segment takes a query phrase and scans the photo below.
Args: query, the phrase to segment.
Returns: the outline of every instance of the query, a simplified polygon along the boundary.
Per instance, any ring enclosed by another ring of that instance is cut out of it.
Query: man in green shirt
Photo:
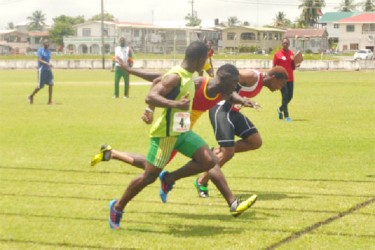
[[[217,161],[216,158],[202,138],[190,130],[190,115],[192,104],[192,99],[195,93],[195,86],[193,80],[193,73],[201,71],[208,55],[208,48],[203,42],[193,42],[186,48],[185,57],[181,65],[173,68],[164,75],[160,84],[155,85],[150,91],[146,98],[147,104],[163,109],[161,116],[154,123],[150,131],[150,139],[151,143],[144,172],[140,175],[131,181],[121,198],[110,202],[110,213],[109,224],[112,229],[119,229],[122,215],[126,205],[144,188],[155,181],[159,175],[162,185],[160,193],[163,201],[166,201],[167,192],[172,189],[174,182],[179,179],[206,171],[214,167]],[[193,159],[176,171],[172,173],[162,172],[169,159],[171,154],[174,149]]]

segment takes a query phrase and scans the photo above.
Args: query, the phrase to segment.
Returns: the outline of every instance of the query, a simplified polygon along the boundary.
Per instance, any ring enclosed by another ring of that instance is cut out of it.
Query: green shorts
[[[206,144],[204,140],[198,135],[192,131],[188,131],[177,136],[167,137],[155,137],[151,138],[151,142],[149,151],[146,159],[150,163],[155,166],[159,168],[164,168],[167,164],[173,151],[176,150],[191,159],[195,152]]]

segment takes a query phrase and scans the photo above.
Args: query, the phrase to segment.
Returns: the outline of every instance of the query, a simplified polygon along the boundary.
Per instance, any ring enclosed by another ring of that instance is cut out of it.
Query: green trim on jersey
[[[176,136],[182,133],[180,132],[173,132],[173,117],[176,112],[187,112],[191,113],[192,106],[193,100],[195,93],[195,85],[193,81],[193,73],[187,71],[180,66],[176,66],[167,72],[163,77],[171,74],[175,74],[179,75],[180,79],[180,84],[167,95],[166,98],[172,100],[179,100],[189,92],[190,106],[188,111],[171,108],[164,108],[161,115],[155,122],[152,126],[150,130],[150,137],[161,137]]]

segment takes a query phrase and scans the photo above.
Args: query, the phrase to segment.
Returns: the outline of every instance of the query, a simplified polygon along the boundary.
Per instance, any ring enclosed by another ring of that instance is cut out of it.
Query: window
[[[134,37],[139,37],[140,36],[140,32],[137,28],[135,31],[134,29]]]
[[[83,28],[82,31],[82,36],[87,37],[91,36],[91,29],[87,28]]]
[[[359,45],[357,44],[350,44],[350,50],[358,50],[359,49]]]
[[[103,32],[104,37],[105,36],[109,36],[109,29],[104,29]]]
[[[346,32],[354,32],[355,30],[355,29],[354,25],[347,25],[346,28]]]
[[[339,29],[339,24],[334,24],[333,28],[335,29]]]
[[[235,40],[236,34],[237,33],[232,32],[228,32],[227,35],[227,40]]]
[[[241,40],[255,40],[256,38],[255,33],[250,33],[250,32],[248,33],[241,33]]]
[[[369,23],[371,24],[363,24],[362,27],[362,31],[365,32],[369,32],[373,31],[371,32],[375,31],[375,24],[373,23]]]

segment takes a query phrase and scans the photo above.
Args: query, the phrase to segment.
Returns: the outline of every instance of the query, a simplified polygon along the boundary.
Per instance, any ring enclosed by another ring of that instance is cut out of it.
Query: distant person
[[[44,38],[43,43],[43,47],[39,48],[37,52],[38,62],[38,84],[34,91],[28,96],[28,100],[30,104],[33,104],[35,94],[39,92],[44,86],[46,83],[49,87],[48,104],[51,105],[52,103],[53,82],[53,74],[51,68],[54,66],[50,63],[51,57],[51,52],[49,49],[49,40]]]
[[[129,90],[130,86],[129,74],[119,66],[120,65],[113,60],[112,69],[115,73],[114,86],[114,97],[112,98],[119,98],[120,92],[119,90],[119,86],[121,78],[125,79],[124,80],[124,98],[129,98]],[[127,63],[129,67],[133,67],[133,53],[130,47],[126,45],[126,41],[124,37],[121,37],[119,40],[120,45],[115,48],[115,57],[116,57],[120,58],[123,62]]]
[[[207,43],[206,43],[209,49],[208,57],[202,71],[200,72],[199,73],[200,76],[204,76],[203,75],[205,71],[210,77],[214,77],[214,70],[212,62],[212,58],[214,53],[213,47],[212,49],[213,44],[212,40],[208,40]]]
[[[294,55],[293,51],[289,50],[290,42],[288,38],[284,38],[282,42],[282,48],[275,53],[273,60],[273,66],[281,66],[285,68],[288,73],[289,77],[287,82],[285,86],[281,90],[282,98],[282,102],[281,106],[277,110],[279,119],[281,120],[285,118],[285,121],[290,122],[293,120],[289,115],[288,105],[293,98],[294,84],[294,76],[293,72],[296,67],[294,60]]]

